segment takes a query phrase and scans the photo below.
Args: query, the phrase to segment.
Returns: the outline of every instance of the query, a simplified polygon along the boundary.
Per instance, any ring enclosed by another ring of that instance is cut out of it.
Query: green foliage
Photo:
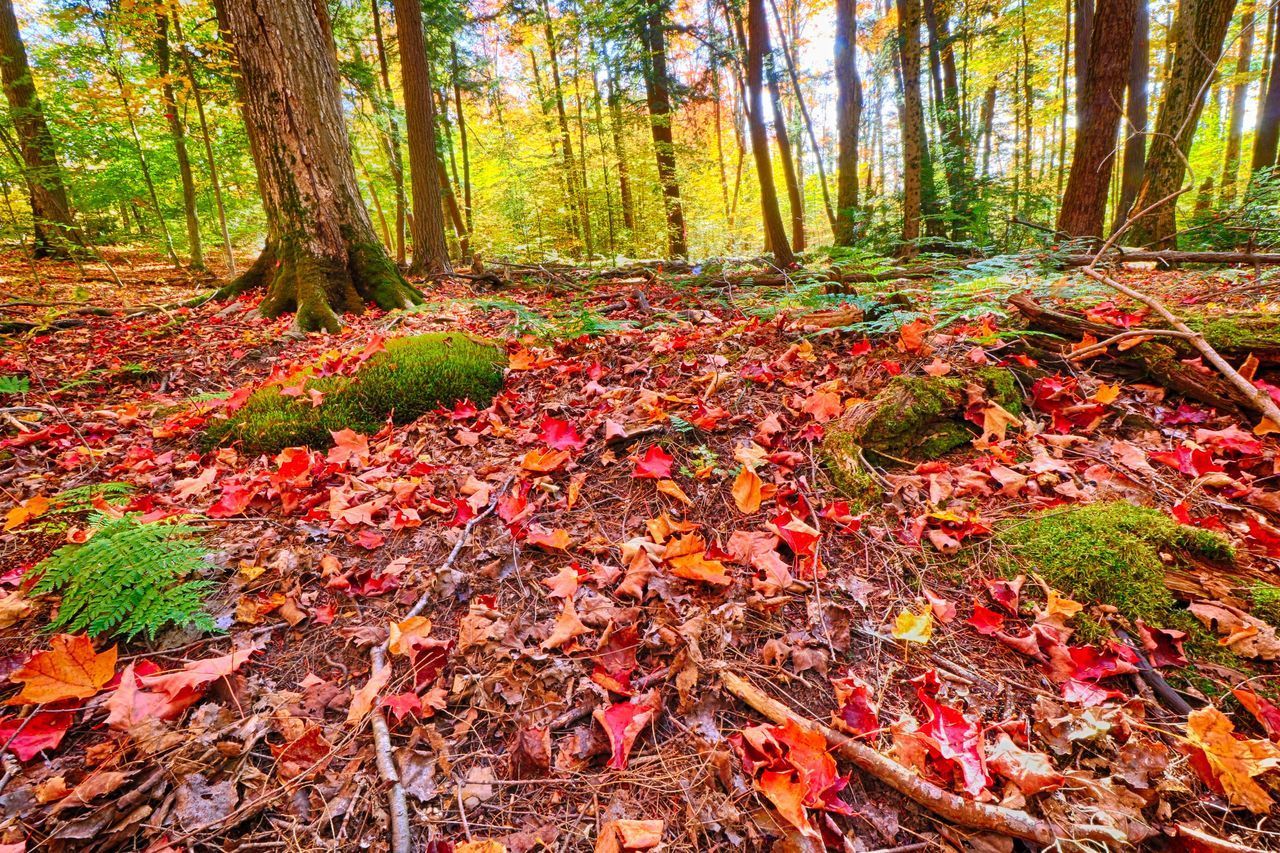
[[[72,632],[84,631],[93,636],[114,635],[130,639],[142,634],[152,641],[160,630],[170,625],[191,626],[203,631],[215,630],[214,622],[204,609],[204,598],[213,588],[212,582],[189,579],[206,566],[205,558],[211,553],[194,538],[198,530],[183,524],[142,522],[136,514],[112,519],[99,514],[93,518],[94,533],[86,543],[65,545],[31,569],[31,595],[61,594],[59,609],[47,629]]]
[[[1158,511],[1121,502],[1103,502],[1061,510],[1051,510],[1000,524],[995,534],[995,542],[1005,550],[1004,571],[1009,575],[1029,571],[1040,575],[1052,586],[1087,605],[1108,604],[1129,620],[1141,619],[1154,626],[1196,631],[1196,623],[1176,607],[1176,601],[1165,583],[1165,565],[1161,555],[1167,555],[1176,563],[1189,564],[1198,559],[1224,563],[1233,563],[1236,554],[1228,541],[1216,533],[1182,525]]]
[[[1274,626],[1280,626],[1280,586],[1257,581],[1248,591],[1248,595],[1251,602],[1251,614]]]
[[[112,505],[123,503],[135,490],[134,486],[125,482],[114,481],[102,483],[88,484],[67,489],[56,494],[50,501],[50,508],[45,515],[72,515],[90,511],[97,501],[101,500]]]
[[[29,380],[26,376],[8,375],[0,375],[0,394],[23,394],[29,392]]]
[[[301,396],[283,396],[281,383],[268,385],[253,393],[245,405],[228,419],[212,422],[205,436],[206,446],[238,442],[253,452],[271,452],[297,445],[324,446],[331,442],[330,433],[348,428],[363,433],[377,432],[389,416],[398,424],[410,423],[433,409],[467,399],[486,406],[501,386],[505,356],[499,348],[456,333],[434,333],[389,340],[384,351],[372,356],[352,377],[334,376],[305,379]],[[323,395],[323,403],[314,407],[308,392],[314,390]]]

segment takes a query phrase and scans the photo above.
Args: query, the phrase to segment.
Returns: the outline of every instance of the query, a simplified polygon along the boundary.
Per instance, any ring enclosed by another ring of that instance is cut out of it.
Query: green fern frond
[[[204,597],[213,590],[210,582],[188,579],[203,567],[209,552],[195,537],[199,530],[188,525],[171,523],[145,523],[133,514],[114,519],[96,512],[91,520],[95,531],[86,543],[63,546],[31,570],[31,595],[61,594],[61,602],[48,630],[75,632],[84,631],[94,636],[111,634],[130,639],[142,634],[153,640],[159,631],[169,625],[192,626],[202,630],[214,630],[214,623],[204,608]]]

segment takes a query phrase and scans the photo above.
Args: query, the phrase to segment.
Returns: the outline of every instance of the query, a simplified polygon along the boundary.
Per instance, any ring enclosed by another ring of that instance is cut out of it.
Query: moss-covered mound
[[[480,406],[486,405],[501,387],[506,357],[502,348],[455,333],[433,333],[387,341],[385,350],[372,356],[352,377],[334,376],[304,379],[301,395],[282,395],[285,385],[277,382],[259,389],[229,419],[213,421],[204,438],[207,447],[236,442],[252,452],[275,452],[290,446],[325,446],[331,442],[330,433],[347,428],[364,433],[377,432],[389,416],[398,424],[409,423],[436,408],[468,399]],[[321,404],[314,405],[312,391],[320,392]]]
[[[1184,565],[1200,559],[1224,564],[1234,562],[1234,552],[1228,540],[1216,533],[1182,525],[1159,511],[1120,502],[1104,502],[1060,510],[1051,510],[1006,522],[997,528],[994,539],[1005,550],[1005,573],[1036,572],[1052,586],[1085,605],[1106,604],[1130,620],[1142,619],[1153,626],[1194,627],[1194,621],[1176,609],[1176,600],[1165,583],[1166,564],[1161,555]]]
[[[876,493],[875,484],[866,471],[861,458],[919,461],[936,458],[970,441],[976,435],[962,418],[968,399],[966,387],[971,384],[982,385],[987,399],[1016,414],[1022,409],[1021,396],[1013,374],[1002,368],[984,368],[964,377],[899,376],[893,379],[874,398],[853,408],[837,422],[829,425],[820,450],[823,460],[842,494],[854,500],[868,500]]]
[[[1253,352],[1262,353],[1280,352],[1280,315],[1270,314],[1233,312],[1232,314],[1213,317],[1189,317],[1185,320],[1189,326],[1203,334],[1208,343],[1221,352],[1237,354]]]

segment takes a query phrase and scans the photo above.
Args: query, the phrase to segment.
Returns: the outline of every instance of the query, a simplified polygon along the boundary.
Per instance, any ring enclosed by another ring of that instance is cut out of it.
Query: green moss
[[[995,531],[995,541],[1006,549],[1005,575],[1034,571],[1055,588],[1086,605],[1108,604],[1129,620],[1141,619],[1154,626],[1174,627],[1197,635],[1199,624],[1181,609],[1165,583],[1165,566],[1161,553],[1184,565],[1198,559],[1222,563],[1234,562],[1234,550],[1226,539],[1209,531],[1183,526],[1160,512],[1122,502],[1104,502],[1063,510],[1052,510],[1002,524]],[[1103,629],[1082,624],[1082,639],[1090,640],[1090,634]]]
[[[882,491],[879,485],[869,472],[860,457],[860,449],[846,432],[829,432],[819,448],[819,457],[831,477],[836,490],[849,501],[853,512],[866,511],[881,497]]]
[[[1004,368],[989,366],[979,368],[973,375],[986,387],[988,398],[1012,414],[1018,414],[1022,411],[1024,395],[1018,384],[1016,376],[1010,371]]]
[[[1205,339],[1216,349],[1235,351],[1255,349],[1263,350],[1280,348],[1280,316],[1265,314],[1233,314],[1229,316],[1189,318],[1185,321],[1189,326],[1204,335]]]
[[[1280,626],[1280,587],[1262,582],[1257,582],[1248,590],[1248,596],[1251,602],[1250,612],[1256,617],[1273,626]]]
[[[337,376],[304,379],[301,396],[283,396],[281,382],[258,389],[230,419],[213,421],[203,439],[206,447],[237,442],[252,452],[274,452],[289,446],[325,446],[331,442],[330,432],[347,428],[364,433],[376,432],[390,416],[398,424],[409,423],[435,408],[466,399],[486,406],[501,386],[506,357],[500,348],[459,334],[435,333],[390,340],[383,351],[370,358],[353,377]],[[323,395],[320,406],[312,406],[312,389]]]

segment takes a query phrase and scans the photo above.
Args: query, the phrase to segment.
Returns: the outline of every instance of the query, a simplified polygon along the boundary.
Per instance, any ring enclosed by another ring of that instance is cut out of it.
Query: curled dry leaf
[[[1273,803],[1269,794],[1255,781],[1256,777],[1280,766],[1280,747],[1268,740],[1240,738],[1235,735],[1233,723],[1220,711],[1211,706],[1191,712],[1186,723],[1187,738],[1192,747],[1198,750],[1204,761],[1193,761],[1193,764],[1209,784],[1224,791],[1234,805],[1245,807],[1258,814],[1268,813]]]

